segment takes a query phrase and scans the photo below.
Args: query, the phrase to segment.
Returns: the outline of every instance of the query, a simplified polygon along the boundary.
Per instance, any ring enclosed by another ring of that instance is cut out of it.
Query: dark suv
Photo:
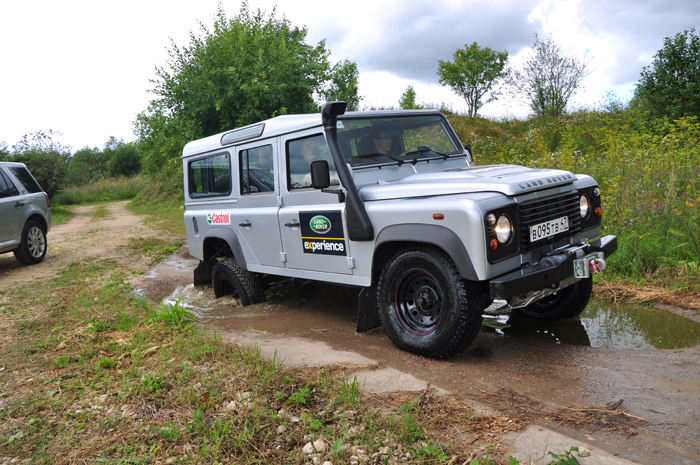
[[[13,252],[15,256],[21,263],[29,265],[39,263],[44,259],[47,248],[47,240],[46,236],[52,224],[52,215],[48,197],[24,164],[9,162],[0,162],[0,253]]]

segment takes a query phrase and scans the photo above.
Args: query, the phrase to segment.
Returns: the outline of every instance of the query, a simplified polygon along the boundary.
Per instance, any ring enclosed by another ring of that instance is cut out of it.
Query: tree
[[[330,74],[330,80],[325,89],[321,91],[321,95],[324,101],[343,101],[347,102],[347,111],[357,111],[363,97],[359,96],[359,72],[356,63],[349,60],[345,59],[334,66]]]
[[[695,32],[695,28],[691,28],[673,36],[665,38],[663,42],[664,46],[655,55],[651,65],[643,68],[634,98],[656,116],[667,116],[675,119],[687,116],[700,115],[700,38]]]
[[[161,171],[166,163],[175,170],[184,142],[196,139],[279,115],[290,113],[309,113],[318,111],[320,103],[313,97],[340,96],[351,102],[360,100],[357,94],[357,69],[354,63],[346,60],[331,68],[324,40],[313,46],[306,43],[307,29],[295,27],[286,19],[277,19],[274,9],[270,15],[251,11],[245,1],[237,15],[228,20],[221,5],[211,30],[200,23],[199,34],[190,33],[190,44],[181,48],[172,42],[167,67],[157,69],[152,93],[156,96],[146,111],[138,115],[135,127],[146,169],[152,173]]]
[[[400,98],[399,103],[400,108],[404,110],[418,109],[422,109],[424,107],[417,102],[417,95],[414,88],[411,83],[406,89]]]
[[[66,183],[67,165],[70,158],[70,147],[64,146],[58,142],[53,140],[53,136],[60,136],[60,133],[49,130],[34,132],[23,136],[19,142],[13,146],[12,161],[20,162],[26,164],[29,169],[49,197],[53,197]]]
[[[563,53],[550,36],[541,41],[535,33],[535,41],[532,47],[533,55],[527,59],[521,69],[515,69],[511,71],[508,81],[511,92],[518,98],[530,106],[531,110],[538,116],[560,116],[564,111],[571,97],[575,95],[582,85],[582,81],[590,72],[588,68],[588,61],[585,57],[582,61]]]
[[[119,145],[114,151],[109,161],[109,169],[110,175],[114,177],[121,176],[132,176],[138,173],[141,169],[141,162],[137,145],[135,142],[128,143]]]
[[[440,77],[440,83],[450,86],[454,92],[466,100],[468,107],[469,116],[474,117],[483,105],[497,99],[499,95],[491,89],[507,75],[504,70],[508,57],[507,51],[499,52],[486,47],[481,47],[475,42],[463,49],[459,49],[454,53],[452,62],[439,60],[437,73]],[[486,93],[490,93],[490,98],[485,98]]]
[[[107,164],[109,160],[109,156],[96,147],[90,147],[86,146],[75,153],[70,159],[68,166],[67,180],[68,184],[80,186],[102,179],[108,176]]]

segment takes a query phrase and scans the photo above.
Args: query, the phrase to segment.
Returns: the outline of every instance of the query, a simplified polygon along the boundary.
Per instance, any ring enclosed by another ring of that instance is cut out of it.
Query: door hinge
[[[277,196],[276,198],[277,202],[277,206],[279,206],[279,207],[283,206],[283,201],[281,196]]]
[[[287,262],[286,252],[280,252],[279,254],[279,258],[280,262],[285,263]]]
[[[350,257],[345,257],[345,262],[346,268],[350,269],[354,269],[355,265],[354,264],[354,258]]]

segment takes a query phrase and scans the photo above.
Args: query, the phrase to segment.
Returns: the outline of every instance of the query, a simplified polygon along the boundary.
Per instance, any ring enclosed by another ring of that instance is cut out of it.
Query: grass
[[[3,345],[0,362],[0,457],[15,457],[39,464],[98,463],[156,463],[173,458],[173,463],[307,463],[310,456],[301,450],[310,442],[325,450],[320,456],[337,464],[349,464],[353,455],[381,464],[400,458],[408,463],[441,463],[452,460],[477,464],[500,463],[493,453],[487,458],[488,441],[467,446],[451,431],[476,427],[493,442],[482,430],[484,424],[497,423],[487,417],[476,417],[467,406],[453,399],[434,397],[431,390],[405,397],[366,397],[355,379],[349,381],[345,376],[359,367],[289,368],[275,356],[271,361],[260,356],[259,350],[227,343],[216,334],[193,324],[197,318],[179,303],[155,306],[131,295],[130,277],[142,274],[144,270],[124,268],[115,262],[84,259],[70,265],[55,278],[5,290],[0,295],[0,336]]]
[[[146,182],[142,176],[135,176],[128,178],[111,178],[102,180],[83,186],[73,186],[62,190],[51,199],[52,203],[58,205],[79,205],[100,202],[108,202],[133,199],[140,191],[144,189]]]

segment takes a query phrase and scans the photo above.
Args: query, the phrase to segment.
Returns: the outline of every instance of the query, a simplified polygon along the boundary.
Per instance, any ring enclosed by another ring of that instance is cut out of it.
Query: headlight
[[[504,215],[501,215],[496,224],[495,231],[497,239],[501,243],[506,243],[510,238],[512,231],[510,220]]]
[[[588,214],[590,206],[588,198],[584,195],[583,194],[580,198],[580,217],[585,218]]]

